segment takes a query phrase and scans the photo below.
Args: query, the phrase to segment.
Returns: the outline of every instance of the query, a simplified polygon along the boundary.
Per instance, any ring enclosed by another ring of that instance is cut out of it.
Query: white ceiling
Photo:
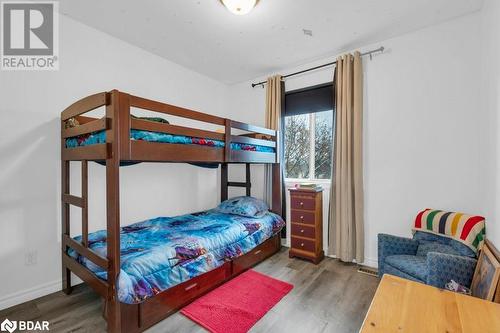
[[[396,36],[481,9],[483,0],[261,0],[255,9],[246,16],[233,15],[222,6],[218,0],[81,0],[81,1],[60,1],[60,11],[77,20],[174,62],[225,83],[233,83],[248,80],[286,68]],[[312,30],[313,37],[305,35],[303,29]]]

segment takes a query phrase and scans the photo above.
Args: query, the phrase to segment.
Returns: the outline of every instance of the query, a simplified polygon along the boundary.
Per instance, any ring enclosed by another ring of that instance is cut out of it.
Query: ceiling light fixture
[[[232,13],[236,15],[244,15],[249,13],[257,4],[259,0],[220,0],[223,5]]]

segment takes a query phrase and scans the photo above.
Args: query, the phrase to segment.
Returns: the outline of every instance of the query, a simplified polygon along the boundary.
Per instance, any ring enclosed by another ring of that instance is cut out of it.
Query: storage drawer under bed
[[[280,247],[280,238],[279,234],[274,236],[270,239],[261,244],[246,254],[232,260],[232,275],[238,274],[243,271],[255,265],[263,260],[268,257],[277,252]]]
[[[176,286],[172,287],[150,299],[146,302],[139,304],[140,310],[140,327],[148,327],[162,319],[165,318],[167,308],[174,312],[184,305],[189,303],[201,295],[209,291],[229,278],[231,274],[231,264],[228,262],[222,266],[213,270],[191,279]]]

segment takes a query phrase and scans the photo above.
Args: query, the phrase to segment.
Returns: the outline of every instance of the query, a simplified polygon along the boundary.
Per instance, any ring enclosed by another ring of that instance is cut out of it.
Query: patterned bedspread
[[[204,145],[219,148],[224,148],[225,144],[223,141],[210,139],[200,138],[178,135],[174,135],[170,134],[132,129],[130,136],[132,140],[141,140],[151,142],[171,143],[180,144],[189,144]],[[66,139],[66,147],[71,148],[95,144],[105,143],[106,139],[105,131],[100,131],[76,137]],[[265,146],[236,143],[231,143],[231,150],[241,150],[263,152],[274,152],[276,149]]]
[[[260,218],[253,218],[221,213],[213,210],[174,217],[160,217],[133,224],[121,228],[121,268],[118,284],[118,295],[121,302],[132,304],[140,302],[164,290],[221,266],[225,260],[245,254],[281,230],[284,225],[282,218],[270,212]],[[106,231],[102,230],[89,234],[89,247],[102,256],[106,257]],[[99,277],[105,280],[107,273],[100,268],[71,250],[69,254],[95,273]],[[80,241],[82,236],[77,236],[76,240]]]

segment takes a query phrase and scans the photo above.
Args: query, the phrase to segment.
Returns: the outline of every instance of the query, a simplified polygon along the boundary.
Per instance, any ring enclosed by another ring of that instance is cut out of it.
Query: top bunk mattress
[[[149,131],[132,129],[129,137],[133,140],[139,140],[151,142],[182,144],[191,144],[208,146],[218,148],[224,148],[225,144],[224,141],[205,138],[200,138]],[[105,130],[66,139],[66,148],[72,148],[97,144],[101,144],[106,142],[106,135]],[[237,143],[231,143],[231,149],[236,150],[255,151],[259,152],[274,153],[275,149],[271,147],[256,145]]]
[[[285,223],[281,217],[270,212],[259,218],[254,218],[222,213],[215,210],[173,217],[160,217],[122,227],[120,235],[121,247],[121,268],[118,280],[118,297],[121,302],[132,304],[139,303],[171,287],[223,265],[225,261],[245,254],[280,231]],[[89,248],[106,258],[106,230],[89,233]],[[107,280],[107,272],[70,249],[69,255],[76,259],[103,280]],[[81,235],[74,239],[81,242]]]

